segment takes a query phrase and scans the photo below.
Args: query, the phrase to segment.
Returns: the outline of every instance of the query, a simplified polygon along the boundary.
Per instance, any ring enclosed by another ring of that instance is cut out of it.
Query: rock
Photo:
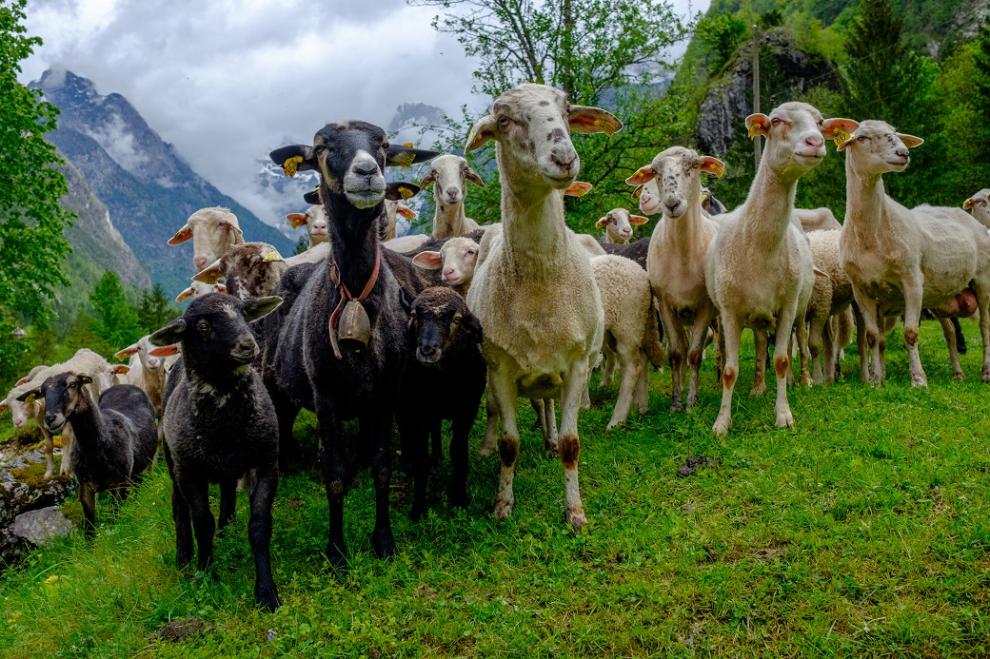
[[[170,621],[161,627],[151,638],[155,640],[174,643],[182,642],[192,636],[203,633],[208,627],[207,623],[200,618],[192,617],[188,617]]]
[[[56,505],[40,509],[24,512],[16,517],[10,527],[12,533],[31,542],[33,545],[40,546],[53,538],[66,535],[73,530],[74,524],[62,514],[61,510]]]

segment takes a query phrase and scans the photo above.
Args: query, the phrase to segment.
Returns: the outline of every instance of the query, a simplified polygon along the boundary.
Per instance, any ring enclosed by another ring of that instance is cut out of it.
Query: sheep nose
[[[898,148],[895,152],[898,156],[906,159],[909,158],[909,151],[905,148]]]
[[[443,277],[446,279],[452,277],[454,274],[454,270],[452,267],[448,267],[443,270]]]
[[[806,136],[804,140],[807,145],[817,149],[824,145],[824,141],[822,136],[817,134]]]
[[[51,427],[55,426],[58,416],[57,414],[53,413],[46,413],[44,419],[45,417],[45,425]]]
[[[207,266],[208,262],[207,257],[203,256],[197,256],[193,258],[195,267],[201,270]]]
[[[558,145],[553,148],[551,152],[551,161],[563,169],[570,170],[577,159],[577,154],[573,147],[569,145]]]
[[[435,361],[439,358],[440,352],[439,345],[421,344],[419,347],[420,356],[426,361]]]
[[[354,166],[354,172],[359,175],[366,176],[376,175],[378,171],[377,165],[370,161],[366,162],[356,163]]]

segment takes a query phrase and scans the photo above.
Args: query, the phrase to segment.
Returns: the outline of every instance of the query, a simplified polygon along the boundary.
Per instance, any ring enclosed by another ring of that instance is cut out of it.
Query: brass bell
[[[362,304],[355,300],[350,300],[346,304],[339,320],[337,336],[339,341],[351,340],[359,342],[365,347],[369,346],[371,329],[369,317]]]

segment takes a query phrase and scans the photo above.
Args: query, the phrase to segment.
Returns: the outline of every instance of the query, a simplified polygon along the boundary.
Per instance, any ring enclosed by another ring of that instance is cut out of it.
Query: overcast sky
[[[470,97],[472,64],[452,35],[439,35],[430,25],[435,9],[407,6],[404,0],[34,0],[28,4],[28,31],[45,42],[23,66],[22,82],[38,79],[46,67],[66,68],[92,80],[101,94],[122,93],[162,137],[176,146],[197,172],[250,207],[249,190],[256,168],[255,161],[286,138],[306,141],[328,120],[357,117],[386,126],[400,103],[420,101],[454,112],[464,103],[480,108],[489,100]],[[710,0],[673,0],[679,11],[704,11]]]

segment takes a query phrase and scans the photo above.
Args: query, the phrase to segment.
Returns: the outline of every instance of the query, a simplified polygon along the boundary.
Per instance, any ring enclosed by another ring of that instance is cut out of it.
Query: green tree
[[[309,249],[309,242],[308,237],[304,235],[300,237],[295,247],[294,251],[294,255],[301,254]]]
[[[140,326],[148,333],[155,331],[179,315],[179,311],[173,305],[160,283],[156,283],[151,291],[146,291],[142,293],[137,310],[137,315]]]
[[[93,307],[94,317],[93,332],[105,342],[108,348],[115,350],[125,347],[142,336],[142,330],[136,310],[127,300],[123,286],[118,276],[113,271],[107,271],[100,279],[90,296],[90,301]]]
[[[747,27],[745,21],[737,15],[725,13],[707,16],[698,23],[695,29],[695,36],[705,47],[710,54],[708,65],[708,73],[714,73],[720,70],[731,58],[739,46],[747,37]]]

